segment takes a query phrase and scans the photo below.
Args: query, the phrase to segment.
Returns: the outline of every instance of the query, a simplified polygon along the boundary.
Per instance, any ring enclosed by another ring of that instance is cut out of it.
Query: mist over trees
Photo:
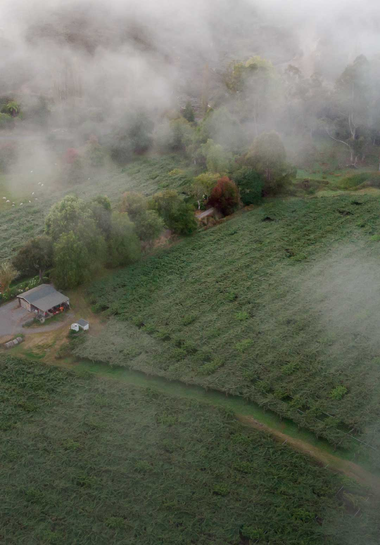
[[[1,110],[1,126],[8,127],[22,114],[25,122],[43,128],[68,127],[82,141],[94,134],[109,149],[114,159],[123,162],[158,145],[164,145],[161,138],[154,142],[154,134],[168,128],[167,146],[174,150],[189,146],[187,125],[173,124],[173,111],[190,124],[200,120],[209,109],[214,113],[203,122],[202,143],[210,139],[232,153],[242,152],[263,131],[277,130],[282,136],[292,132],[311,134],[320,129],[319,122],[323,117],[329,135],[347,143],[352,164],[359,157],[366,138],[362,128],[378,131],[378,95],[379,65],[376,35],[380,9],[368,1],[361,8],[361,18],[348,14],[350,2],[311,2],[300,11],[298,1],[287,2],[286,7],[277,0],[240,0],[232,5],[225,1],[163,3],[111,0],[107,9],[100,0],[56,1],[48,5],[41,0],[33,3],[5,0],[0,9],[0,19],[9,23],[1,29],[2,48],[0,97],[7,99]],[[355,87],[353,98],[350,90],[352,83]],[[368,105],[363,110],[360,100]]]

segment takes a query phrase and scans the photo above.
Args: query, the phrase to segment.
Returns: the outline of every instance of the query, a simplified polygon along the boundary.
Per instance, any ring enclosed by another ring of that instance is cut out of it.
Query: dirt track
[[[380,497],[380,478],[372,474],[356,464],[333,455],[308,443],[285,434],[275,429],[269,427],[257,421],[253,417],[237,415],[238,420],[245,425],[271,434],[274,438],[280,442],[285,443],[296,450],[313,458],[324,467],[342,474],[356,481],[370,490],[374,494]]]

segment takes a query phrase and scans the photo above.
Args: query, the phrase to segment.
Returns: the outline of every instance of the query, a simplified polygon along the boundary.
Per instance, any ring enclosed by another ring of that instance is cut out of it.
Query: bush
[[[192,106],[190,101],[189,100],[186,104],[185,108],[183,110],[182,114],[183,116],[188,122],[193,123],[195,120],[195,115],[194,110]]]
[[[201,147],[201,151],[206,159],[207,170],[214,173],[221,172],[222,174],[228,172],[231,164],[232,158],[231,154],[227,153],[224,149],[220,144],[215,144],[210,138],[205,145],[204,143]]]
[[[279,135],[275,132],[271,132],[262,134],[256,138],[250,150],[244,159],[245,165],[254,169],[262,175],[264,182],[264,194],[272,195],[278,193],[288,185],[292,177],[296,175],[296,169],[286,162],[286,151],[283,143]]]
[[[242,167],[234,176],[234,180],[238,187],[240,191],[240,196],[242,201],[244,205],[249,206],[247,205],[258,204],[262,200],[262,196],[264,187],[264,181],[262,176],[259,172],[254,169],[246,167]]]
[[[152,144],[152,134],[154,125],[152,121],[146,113],[142,111],[136,111],[124,114],[110,133],[105,139],[108,148],[113,159],[120,163],[124,163],[130,160],[134,154],[142,154],[149,150]]]
[[[85,178],[82,159],[78,151],[74,148],[69,148],[65,153],[63,159],[62,171],[61,174],[60,181],[64,183],[65,185],[78,184],[83,182]]]
[[[226,215],[230,215],[238,208],[239,204],[239,192],[237,187],[235,183],[227,177],[223,177],[218,181],[216,185],[213,189],[207,204],[214,207],[219,210],[222,214]]]
[[[348,391],[346,387],[342,386],[338,386],[332,390],[330,394],[330,397],[335,400],[340,400],[346,395]]]
[[[13,264],[22,276],[26,277],[38,275],[42,279],[45,272],[48,269],[52,266],[53,258],[53,245],[51,239],[46,236],[41,236],[29,240],[18,252],[13,260]]]
[[[192,185],[191,192],[194,197],[200,206],[202,200],[207,200],[210,196],[214,187],[216,186],[217,182],[221,177],[219,173],[213,173],[207,172],[201,174],[195,178]]]
[[[99,167],[103,165],[105,160],[106,154],[105,150],[99,143],[96,137],[91,137],[88,142],[85,151],[85,156],[86,160],[91,167]]]
[[[168,190],[154,195],[151,204],[152,208],[159,214],[167,228],[180,235],[191,235],[197,228],[197,223],[194,214],[194,209],[192,205],[187,203],[180,197],[176,191],[172,190]]]
[[[166,121],[161,124],[157,129],[155,133],[155,142],[157,147],[162,153],[175,152],[184,152],[192,140],[193,129],[189,122],[183,118],[175,119],[170,122]]]
[[[350,190],[359,189],[362,187],[373,187],[380,188],[380,172],[362,172],[346,177],[341,180],[339,184],[339,188],[345,190]]]
[[[64,156],[64,162],[67,164],[72,164],[76,162],[79,158],[80,156],[78,151],[74,148],[68,148]]]
[[[114,213],[112,217],[112,222],[111,231],[108,244],[109,248],[109,265],[113,267],[124,266],[138,260],[140,256],[140,244],[135,232],[134,225],[129,219],[127,215]]]
[[[88,250],[85,245],[72,231],[67,234],[62,234],[54,246],[54,279],[57,286],[62,289],[73,288],[90,279],[93,267],[93,257]]]
[[[135,230],[137,235],[142,242],[150,243],[156,239],[163,230],[164,224],[156,211],[148,209],[149,203],[148,199],[138,193],[130,192],[124,194],[122,200],[120,207],[120,212],[126,212],[135,225]]]

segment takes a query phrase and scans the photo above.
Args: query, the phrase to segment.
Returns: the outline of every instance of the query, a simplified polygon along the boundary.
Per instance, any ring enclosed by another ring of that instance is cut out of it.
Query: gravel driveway
[[[23,328],[22,325],[24,322],[33,318],[33,313],[28,312],[25,308],[19,307],[17,301],[12,301],[4,305],[0,306],[0,337],[13,336],[21,333],[25,334],[40,333],[52,331],[66,325],[69,319],[73,317],[72,311],[67,313],[64,321],[53,322],[49,326],[49,321],[46,322],[47,326],[41,326],[37,328]]]

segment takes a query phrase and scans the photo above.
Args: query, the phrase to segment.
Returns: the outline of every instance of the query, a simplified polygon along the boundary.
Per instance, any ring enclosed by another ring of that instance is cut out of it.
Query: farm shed
[[[41,316],[48,317],[63,311],[69,308],[69,298],[59,292],[52,286],[48,284],[43,284],[18,296],[19,305],[30,312],[35,312]]]
[[[80,330],[78,329],[88,330],[89,328],[89,322],[83,319],[79,319],[78,321],[72,324],[70,329],[78,332]]]
[[[199,223],[205,226],[213,225],[219,220],[223,217],[216,209],[212,207],[204,211],[199,211],[201,210],[196,211],[195,216]]]

